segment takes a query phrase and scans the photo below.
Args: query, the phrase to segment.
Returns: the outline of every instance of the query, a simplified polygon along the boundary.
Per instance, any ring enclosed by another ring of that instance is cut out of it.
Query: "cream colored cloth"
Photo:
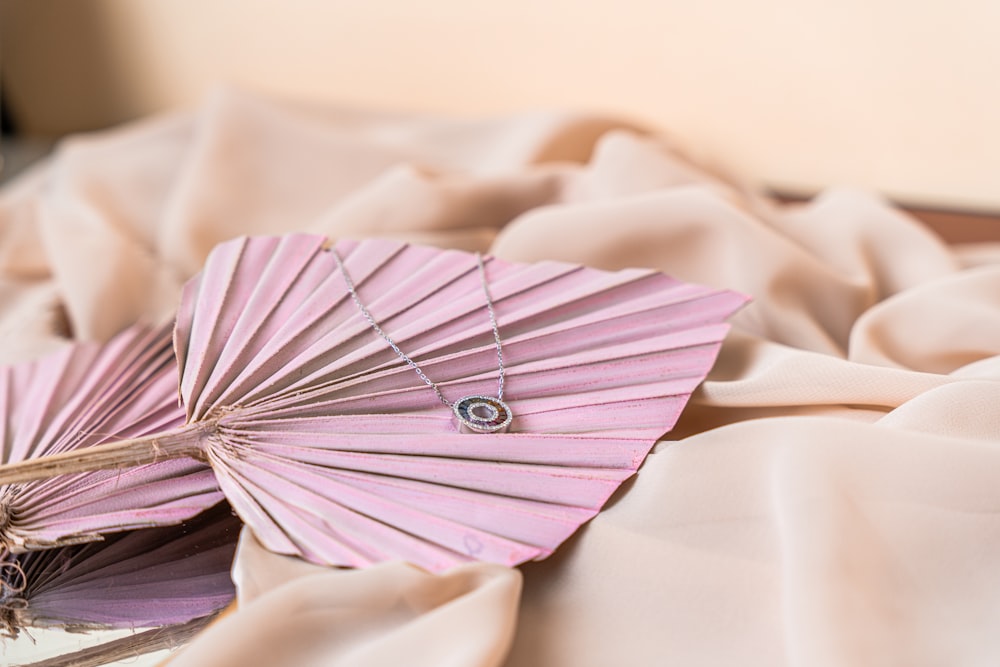
[[[681,278],[747,292],[755,302],[738,315],[717,365],[677,425],[605,510],[547,560],[513,570],[477,564],[435,577],[395,563],[360,572],[325,569],[267,554],[246,534],[234,569],[240,609],[205,632],[171,663],[178,667],[233,665],[452,665],[456,667],[654,665],[994,665],[1000,663],[1000,371],[1000,259],[996,247],[952,248],[874,195],[833,189],[805,206],[785,207],[684,161],[664,140],[610,119],[552,114],[475,121],[365,114],[299,106],[223,91],[194,111],[64,143],[51,161],[0,194],[0,357],[9,362],[59,346],[63,334],[102,340],[134,320],[169,318],[183,281],[195,272],[213,244],[236,235],[311,230],[337,237],[384,236],[492,252],[510,260],[563,259],[602,267],[653,266]]]
[[[457,568],[437,577],[402,563],[386,563],[364,570],[342,571],[331,577],[330,572],[298,560],[269,553],[245,530],[234,575],[240,583],[241,604],[238,612],[219,621],[172,664],[209,665],[213,667],[245,667],[249,665],[298,665],[309,667],[372,665],[406,665],[416,667],[438,667],[444,665],[498,665],[512,638],[516,623],[518,598],[523,578],[517,570],[486,563]]]

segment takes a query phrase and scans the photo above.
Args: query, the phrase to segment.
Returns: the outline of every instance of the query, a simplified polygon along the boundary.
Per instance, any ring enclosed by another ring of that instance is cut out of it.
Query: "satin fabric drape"
[[[587,665],[985,665],[1000,662],[1000,569],[995,564],[1000,538],[1000,253],[993,244],[954,248],[871,193],[831,189],[805,205],[781,206],[767,199],[754,184],[726,179],[684,160],[664,138],[610,118],[542,113],[475,121],[345,111],[283,103],[226,90],[194,110],[64,142],[51,159],[0,192],[0,361],[11,362],[58,347],[67,336],[101,340],[135,321],[170,318],[183,280],[193,274],[214,244],[236,235],[306,230],[338,237],[382,236],[490,252],[511,260],[561,259],[606,268],[652,266],[683,279],[746,292],[755,301],[739,314],[716,367],[672,431],[604,511],[549,559],[514,570],[478,564],[434,577],[399,562],[361,571],[327,570],[267,553],[246,533],[233,571],[240,590],[239,610],[218,622],[169,663],[178,667],[234,665],[453,665],[457,667]]]

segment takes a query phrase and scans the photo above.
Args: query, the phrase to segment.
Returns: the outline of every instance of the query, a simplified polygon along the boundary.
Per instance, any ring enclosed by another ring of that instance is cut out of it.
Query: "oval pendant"
[[[493,397],[475,395],[462,398],[453,404],[453,410],[458,422],[459,431],[465,433],[491,433],[506,432],[512,420],[512,413],[508,405],[497,398]]]

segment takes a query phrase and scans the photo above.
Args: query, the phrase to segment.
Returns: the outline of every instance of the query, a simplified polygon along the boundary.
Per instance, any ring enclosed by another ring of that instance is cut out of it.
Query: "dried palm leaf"
[[[110,535],[103,541],[16,554],[0,550],[0,634],[14,638],[24,628],[61,628],[73,631],[101,629],[154,627],[180,624],[213,614],[227,605],[234,598],[234,588],[229,573],[241,524],[224,502],[181,525],[124,532]]]
[[[155,437],[155,452],[148,437],[54,458],[40,474],[35,463],[0,468],[0,484],[95,465],[127,466],[173,456],[197,456],[209,462],[233,507],[269,549],[321,563],[359,567],[390,559],[403,559],[436,571],[476,558],[510,565],[544,557],[598,511],[619,484],[634,473],[656,440],[672,427],[690,395],[711,368],[727,329],[724,319],[745,302],[744,296],[681,282],[650,270],[603,271],[564,263],[513,264],[491,257],[481,279],[475,255],[378,240],[337,244],[345,265],[343,272],[322,236],[293,235],[233,240],[213,250],[202,273],[186,286],[174,334],[186,425]],[[451,411],[370,325],[351,299],[348,275],[371,316],[452,401],[491,391],[498,377],[498,358],[483,289],[491,295],[502,340],[507,392],[504,399],[514,415],[508,433],[468,434],[457,431]]]
[[[177,368],[168,327],[135,326],[105,344],[78,343],[37,361],[0,368],[0,461],[5,464],[78,451],[103,443],[154,434],[181,426],[185,419],[176,397]],[[50,547],[99,539],[102,533],[177,523],[223,500],[209,468],[188,458],[158,462],[124,471],[92,471],[0,487],[0,546],[16,551]]]

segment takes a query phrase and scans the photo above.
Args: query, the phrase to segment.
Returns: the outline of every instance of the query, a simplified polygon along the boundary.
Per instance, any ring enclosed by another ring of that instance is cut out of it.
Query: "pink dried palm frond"
[[[9,464],[59,454],[68,455],[103,443],[155,434],[184,425],[184,415],[176,396],[177,368],[168,327],[135,326],[125,331],[106,344],[78,343],[37,361],[0,368],[0,463]],[[16,551],[57,546],[99,539],[102,533],[176,523],[189,518],[223,499],[209,468],[187,458],[154,463],[123,471],[97,470],[22,483],[0,485],[0,546]]]
[[[690,395],[711,368],[728,327],[724,320],[746,302],[742,295],[681,282],[651,270],[604,271],[558,262],[520,264],[487,258],[484,271],[503,343],[507,403],[514,414],[508,433],[468,434],[457,431],[452,412],[372,328],[351,298],[348,284],[323,236],[295,235],[232,240],[213,250],[202,273],[186,286],[174,335],[187,425],[157,437],[157,456],[198,456],[209,462],[234,509],[269,549],[327,564],[359,567],[391,559],[403,559],[435,571],[473,559],[512,564],[543,558],[599,510],[620,483],[634,473],[656,440],[673,426]],[[393,340],[415,360],[448,399],[496,392],[499,362],[475,255],[372,239],[336,244],[361,300]],[[109,457],[98,465],[124,465],[153,459],[148,440],[93,448],[87,455]],[[40,475],[28,465],[0,468],[0,482]]]
[[[180,624],[213,614],[230,603],[234,596],[234,588],[229,573],[241,524],[224,502],[176,526],[129,531],[110,535],[103,541],[15,554],[5,550],[0,551],[0,634],[15,638],[25,628],[60,628],[76,630],[154,627]]]

